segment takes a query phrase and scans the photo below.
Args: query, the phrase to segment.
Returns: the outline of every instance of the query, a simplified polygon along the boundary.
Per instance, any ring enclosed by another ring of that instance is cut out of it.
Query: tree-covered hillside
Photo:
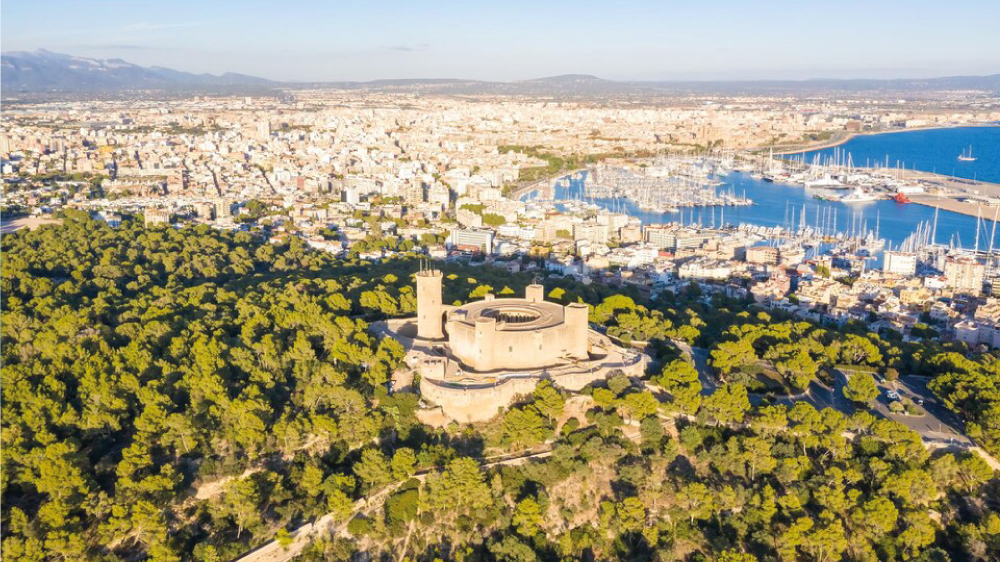
[[[777,397],[824,378],[835,366],[936,375],[931,387],[969,422],[973,436],[995,453],[998,441],[997,361],[993,356],[964,356],[953,349],[876,336],[854,326],[840,331],[769,315],[745,303],[690,292],[647,303],[635,293],[552,278],[544,280],[549,299],[592,303],[592,319],[621,341],[646,341],[657,366],[645,382],[618,376],[575,396],[545,383],[492,424],[432,429],[415,419],[420,397],[408,392],[388,393],[386,382],[403,357],[402,346],[369,333],[367,322],[414,312],[413,257],[372,264],[311,251],[296,238],[275,246],[246,232],[226,233],[205,228],[147,229],[132,220],[115,229],[71,212],[63,224],[2,237],[2,554],[10,560],[230,560],[271,539],[292,546],[295,529],[322,516],[332,516],[339,534],[315,541],[300,553],[304,560],[340,560],[362,551],[383,560],[812,560],[986,560],[1000,557],[1000,490],[987,463],[976,454],[929,451],[906,426],[859,411],[851,415],[810,405],[767,405]],[[532,278],[489,267],[446,266],[445,301],[464,302],[487,293],[520,294]],[[685,342],[705,348],[721,386],[709,395],[677,346]],[[772,367],[783,390],[761,387],[762,373]],[[539,458],[515,465],[504,460],[532,452]],[[865,389],[857,384],[851,388],[862,403]],[[752,407],[747,391],[763,397]]]

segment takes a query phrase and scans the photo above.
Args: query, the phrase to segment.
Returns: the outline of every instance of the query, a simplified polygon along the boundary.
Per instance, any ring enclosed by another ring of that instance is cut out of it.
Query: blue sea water
[[[936,209],[918,204],[900,204],[890,199],[860,204],[849,204],[817,200],[801,185],[765,182],[744,173],[734,172],[721,179],[726,184],[718,189],[728,191],[733,188],[737,195],[744,195],[754,201],[753,206],[683,208],[680,213],[664,214],[643,211],[630,201],[597,198],[592,201],[603,208],[622,211],[641,219],[645,225],[672,222],[710,226],[724,223],[734,225],[743,223],[771,227],[788,225],[794,215],[795,226],[799,224],[804,205],[808,225],[815,226],[819,212],[819,222],[825,221],[823,217],[836,215],[836,231],[847,232],[854,227],[867,223],[869,231],[878,228],[880,236],[896,246],[915,230],[921,221],[933,222]],[[972,247],[975,240],[976,218],[942,210],[938,215],[936,242],[946,244],[952,241],[965,247]],[[581,199],[584,195],[585,174],[581,179],[570,179],[568,187],[556,187],[556,200]],[[988,248],[993,221],[986,221],[980,228],[980,248]],[[1000,232],[996,239],[1000,245]]]
[[[1000,183],[1000,126],[984,126],[921,130],[858,136],[839,146],[805,153],[806,162],[811,162],[817,153],[823,159],[839,155],[842,162],[849,153],[855,166],[884,166],[905,168],[982,181]],[[962,153],[970,150],[976,160],[971,162],[957,160]]]
[[[754,201],[753,206],[684,208],[680,213],[662,214],[643,211],[627,200],[593,199],[602,208],[621,211],[640,218],[644,224],[675,222],[708,226],[745,223],[771,227],[788,226],[793,217],[797,227],[804,205],[808,224],[815,225],[823,216],[836,214],[836,231],[848,232],[864,223],[872,231],[878,226],[879,235],[896,247],[916,229],[920,222],[934,222],[936,209],[915,203],[901,204],[888,200],[856,204],[821,201],[800,185],[764,182],[744,173],[734,172],[721,179],[725,184],[720,190],[746,196]],[[835,151],[851,154],[855,165],[861,166],[879,161],[884,165],[888,154],[890,166],[900,165],[908,168],[1000,183],[1000,127],[963,127],[859,136],[839,147],[806,153],[806,159],[811,162],[812,154],[833,155]],[[973,248],[976,237],[976,218],[942,210],[937,217],[936,243]],[[555,197],[561,200],[584,198],[585,172],[580,178],[571,179],[567,187],[557,187]],[[992,217],[984,217],[979,229],[980,249],[988,248],[993,230]],[[960,163],[956,158],[971,145],[977,161]],[[993,245],[1000,246],[1000,234]]]

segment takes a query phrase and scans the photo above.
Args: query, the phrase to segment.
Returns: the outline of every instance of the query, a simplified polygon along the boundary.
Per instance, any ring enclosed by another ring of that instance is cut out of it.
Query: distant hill
[[[592,75],[580,74],[566,74],[562,75],[538,78],[524,81],[525,82],[546,83],[553,84],[586,84],[607,83],[612,81],[600,78]]]
[[[381,92],[408,92],[451,95],[480,95],[584,98],[589,97],[606,98],[622,96],[635,99],[683,94],[762,94],[836,92],[858,93],[862,92],[895,93],[971,90],[1000,93],[1000,74],[985,76],[962,76],[922,79],[846,79],[711,81],[616,81],[585,74],[568,74],[525,80],[504,82],[445,78],[423,79],[386,79],[370,81],[280,82],[234,73],[218,75],[189,73],[160,67],[143,67],[118,59],[94,59],[39,50],[32,52],[4,52],[0,65],[3,93],[90,92],[119,92],[131,90],[218,90],[248,88],[289,88],[318,87]]]
[[[312,83],[307,86],[383,92],[394,91],[433,93],[448,95],[510,95],[564,97],[625,97],[634,99],[685,94],[795,94],[828,92],[898,94],[945,91],[970,90],[1000,93],[1000,74],[985,76],[963,76],[921,79],[828,79],[717,81],[616,81],[583,74],[567,74],[526,80],[505,82],[450,79],[377,80],[368,82],[340,82]],[[286,87],[306,86],[303,84],[285,83]]]
[[[827,79],[781,80],[705,81],[664,81],[635,83],[663,91],[680,92],[733,93],[793,93],[816,92],[926,92],[960,90],[972,90],[992,92],[1000,92],[1000,73],[986,76],[962,76],[914,79]]]
[[[258,87],[272,84],[270,80],[234,73],[227,73],[220,75],[188,73],[159,67],[144,67],[118,59],[95,59],[56,53],[42,49],[34,52],[15,52],[5,53],[0,56],[0,78],[4,92],[90,92],[129,89],[175,89],[250,86]]]

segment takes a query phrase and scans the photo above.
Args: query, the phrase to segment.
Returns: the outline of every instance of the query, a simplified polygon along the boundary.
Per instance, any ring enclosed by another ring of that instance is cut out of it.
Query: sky
[[[369,80],[391,78],[448,78],[514,80],[573,73],[619,80],[708,80],[842,78],[907,78],[1000,73],[1000,0],[798,0],[793,2],[769,0],[576,0],[410,1],[104,0],[3,0],[0,10],[0,47],[4,52],[39,49],[97,58],[119,58],[138,64],[194,72],[238,72],[278,80],[301,81]]]

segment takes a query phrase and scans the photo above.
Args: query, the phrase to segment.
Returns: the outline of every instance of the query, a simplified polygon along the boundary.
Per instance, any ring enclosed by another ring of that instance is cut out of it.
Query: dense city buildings
[[[1000,448],[995,350],[1000,349],[1000,265],[985,220],[1000,210],[1000,185],[827,158],[781,154],[869,133],[1000,121],[1000,101],[980,93],[946,91],[902,98],[864,93],[593,96],[442,94],[398,86],[377,89],[302,86],[255,94],[24,101],[2,115],[4,448],[13,452],[4,498],[4,557],[29,560],[485,560],[945,560],[938,552],[986,552],[962,533],[994,536],[996,516],[966,501],[971,490],[988,490]],[[894,220],[902,235],[886,237],[886,216],[859,210],[874,202],[924,211],[919,220]],[[754,200],[770,189],[799,195],[797,202]],[[959,236],[957,219],[944,213],[964,213],[977,230]],[[876,532],[867,528],[872,511],[884,516]]]
[[[865,4],[712,2],[311,2],[93,3],[8,0],[3,3],[2,108],[0,115],[0,549],[5,560],[132,562],[552,562],[556,561],[757,562],[985,562],[1000,559],[1000,86],[996,0],[942,3],[889,0]]]
[[[85,209],[117,225],[122,214],[141,214],[149,227],[195,221],[219,228],[265,232],[277,242],[294,235],[316,249],[375,260],[415,248],[434,258],[484,260],[517,270],[534,266],[590,282],[635,286],[651,296],[693,283],[831,323],[859,319],[906,333],[912,325],[934,321],[945,335],[977,345],[993,346],[992,338],[963,336],[977,309],[994,304],[995,266],[973,256],[896,250],[883,252],[879,269],[852,251],[879,253],[873,239],[840,239],[848,254],[819,256],[808,246],[834,217],[792,217],[785,231],[725,222],[725,206],[753,203],[717,190],[705,174],[730,169],[795,180],[798,176],[740,152],[746,148],[815,143],[812,139],[868,130],[977,123],[1000,119],[1000,111],[978,108],[961,99],[915,101],[856,98],[687,97],[640,107],[596,101],[540,101],[529,98],[489,99],[298,89],[279,97],[202,97],[161,102],[50,102],[30,104],[3,115],[4,208],[44,218],[67,208]],[[553,203],[562,177],[574,177],[589,169],[587,196],[630,197],[635,204],[685,216],[685,205],[722,204],[718,223],[703,225],[686,221],[648,224],[624,210],[577,201]],[[836,184],[829,174],[837,169],[821,166],[819,180],[803,171],[805,185]],[[912,194],[916,184],[903,182],[891,189]],[[707,203],[696,193],[724,193]]]

